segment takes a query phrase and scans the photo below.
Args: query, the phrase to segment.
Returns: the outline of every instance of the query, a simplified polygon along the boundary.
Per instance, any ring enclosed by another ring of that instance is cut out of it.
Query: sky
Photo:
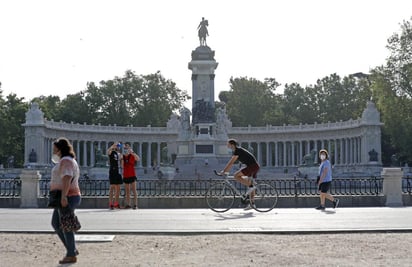
[[[215,72],[215,97],[222,91],[228,91],[230,78],[246,77],[261,80],[274,78],[283,85],[296,82],[303,86],[315,84],[317,80],[334,73],[342,77],[357,72],[368,73],[370,69],[384,64],[389,52],[386,47],[388,38],[396,32],[400,32],[400,23],[412,18],[412,1],[408,0],[212,0],[205,1],[193,0],[118,0],[114,1],[100,0],[16,0],[10,1],[0,0],[0,79],[3,96],[13,93],[28,100],[40,96],[56,95],[62,98],[86,89],[87,82],[98,82],[124,76],[125,70],[132,70],[138,75],[152,74],[158,71],[167,79],[174,81],[179,88],[191,94],[191,72],[188,68],[192,52],[199,44],[196,28],[203,17],[209,21],[207,44],[215,53],[215,58],[219,65]],[[190,108],[191,102],[184,104]]]

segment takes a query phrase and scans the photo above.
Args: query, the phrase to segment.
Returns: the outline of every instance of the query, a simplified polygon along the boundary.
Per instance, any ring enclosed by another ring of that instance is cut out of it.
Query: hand
[[[67,197],[63,196],[62,195],[61,202],[61,206],[64,207],[68,206],[68,202]]]

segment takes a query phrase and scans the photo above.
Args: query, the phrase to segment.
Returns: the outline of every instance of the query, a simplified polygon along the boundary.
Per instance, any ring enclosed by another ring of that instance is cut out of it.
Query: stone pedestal
[[[400,168],[383,168],[381,175],[383,179],[383,193],[386,197],[386,206],[403,206],[402,195],[402,169]]]
[[[20,207],[23,208],[38,208],[39,185],[39,180],[41,179],[41,175],[39,171],[26,169],[22,171],[20,179],[21,179],[21,200]]]

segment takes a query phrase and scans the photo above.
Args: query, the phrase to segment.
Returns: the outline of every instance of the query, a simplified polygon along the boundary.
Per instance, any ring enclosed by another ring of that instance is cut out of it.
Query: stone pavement
[[[139,234],[153,233],[160,234],[191,234],[248,232],[253,233],[301,233],[324,232],[351,232],[374,231],[412,231],[412,207],[373,207],[369,208],[350,208],[326,209],[326,211],[318,211],[313,208],[275,209],[267,213],[261,213],[254,211],[245,211],[241,209],[232,209],[225,213],[216,213],[208,209],[141,209],[135,210],[79,209],[75,211],[83,225],[79,233],[90,234],[124,234],[128,233]],[[24,232],[45,233],[54,232],[50,224],[52,209],[0,209],[0,232]]]

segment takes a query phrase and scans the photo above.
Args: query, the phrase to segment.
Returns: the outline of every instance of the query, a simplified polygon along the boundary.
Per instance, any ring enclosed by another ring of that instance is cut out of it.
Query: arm
[[[226,166],[222,172],[229,172],[229,171],[234,163],[235,163],[238,158],[237,154],[236,156],[235,154],[229,161]]]
[[[132,149],[130,153],[133,155],[133,156],[135,160],[135,161],[139,161],[140,159],[140,158]]]
[[[319,184],[321,184],[326,176],[328,171],[328,167],[324,167],[324,168],[321,174],[320,175]]]
[[[116,145],[114,144],[108,148],[107,151],[107,155],[110,156],[111,152],[115,149]]]
[[[65,174],[62,178],[62,188],[61,203],[62,207],[66,207],[68,204],[67,196],[69,192],[71,182],[73,178],[73,176],[68,174]],[[71,163],[69,160],[62,160],[60,164],[60,172],[67,173],[66,169],[72,168]]]

